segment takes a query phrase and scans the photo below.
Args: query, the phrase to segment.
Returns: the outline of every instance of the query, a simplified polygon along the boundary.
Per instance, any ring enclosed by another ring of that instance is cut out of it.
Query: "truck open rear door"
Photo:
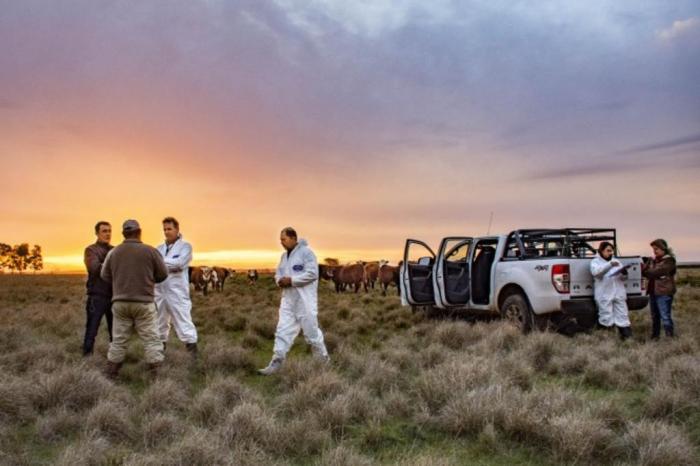
[[[441,241],[434,269],[434,283],[435,305],[443,309],[461,306],[468,304],[470,295],[470,272],[469,261],[471,248],[473,244],[473,237],[447,237]]]
[[[434,305],[435,301],[433,279],[433,273],[436,257],[434,252],[428,245],[423,242],[418,240],[408,239],[405,245],[403,261],[400,273],[401,277],[402,295],[410,305]]]

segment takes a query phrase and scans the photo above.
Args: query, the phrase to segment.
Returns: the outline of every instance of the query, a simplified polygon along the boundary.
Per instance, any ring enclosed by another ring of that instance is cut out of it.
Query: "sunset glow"
[[[492,234],[527,227],[616,227],[625,254],[649,254],[648,241],[665,236],[683,262],[700,260],[700,60],[700,5],[696,2],[580,2],[566,11],[550,1],[529,5],[500,2],[462,6],[460,2],[334,2],[238,2],[189,0],[168,2],[4,2],[0,19],[0,152],[4,180],[0,193],[0,242],[41,244],[47,271],[81,271],[83,247],[94,241],[93,226],[100,219],[113,223],[113,244],[121,242],[120,225],[127,217],[140,220],[148,244],[162,243],[160,219],[171,214],[180,220],[184,237],[194,245],[196,263],[244,268],[272,268],[280,256],[279,230],[292,224],[310,243],[320,258],[399,260],[407,236],[435,244],[446,235],[484,235],[493,212]]]

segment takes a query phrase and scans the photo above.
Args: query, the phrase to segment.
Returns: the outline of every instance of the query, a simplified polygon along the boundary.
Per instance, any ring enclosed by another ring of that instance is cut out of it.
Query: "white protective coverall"
[[[181,234],[176,241],[168,247],[165,243],[158,246],[158,250],[162,256],[168,270],[168,278],[164,281],[155,285],[155,299],[158,316],[158,330],[161,341],[166,342],[168,338],[171,321],[179,339],[185,343],[197,343],[197,331],[192,321],[191,314],[190,286],[188,276],[188,266],[192,259],[192,248],[190,244],[182,239]]]
[[[274,358],[284,359],[300,330],[302,330],[306,341],[311,346],[314,356],[326,359],[328,355],[324,342],[323,334],[318,325],[317,314],[318,263],[315,255],[309,247],[305,239],[301,239],[290,253],[283,253],[275,274],[275,280],[277,284],[282,277],[291,277],[293,286],[283,289],[275,338],[274,349]]]
[[[599,317],[599,323],[605,327],[615,326],[623,328],[631,325],[629,320],[628,309],[626,301],[626,292],[623,281],[624,275],[619,272],[624,266],[613,266],[611,261],[616,260],[613,256],[609,262],[599,255],[595,256],[590,265],[590,270],[594,280],[594,297],[598,307]]]

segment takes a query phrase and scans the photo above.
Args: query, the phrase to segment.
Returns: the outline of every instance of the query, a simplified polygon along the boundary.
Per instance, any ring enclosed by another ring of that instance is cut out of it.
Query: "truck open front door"
[[[438,252],[434,270],[435,305],[443,309],[468,305],[470,294],[470,273],[469,260],[473,239],[469,237],[447,237],[442,240]]]
[[[419,240],[407,239],[404,252],[403,264],[400,271],[401,275],[402,294],[410,305],[435,305],[433,277],[433,273],[436,257],[433,251],[428,245]]]

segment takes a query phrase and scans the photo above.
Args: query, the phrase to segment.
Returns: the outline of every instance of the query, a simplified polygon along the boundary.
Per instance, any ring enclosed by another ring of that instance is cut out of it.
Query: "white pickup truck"
[[[610,241],[617,249],[616,230],[609,228],[565,228],[561,229],[530,229],[516,230],[506,235],[479,237],[447,237],[442,240],[436,253],[423,241],[407,239],[400,274],[402,304],[416,307],[425,307],[431,312],[451,311],[484,314],[497,314],[518,324],[524,333],[545,326],[550,322],[573,317],[581,327],[589,328],[597,322],[597,311],[593,296],[593,278],[590,272],[590,263],[602,241]],[[615,255],[621,263],[629,266],[625,284],[629,310],[643,309],[647,305],[646,282],[641,275],[641,260],[640,256],[622,257]]]

